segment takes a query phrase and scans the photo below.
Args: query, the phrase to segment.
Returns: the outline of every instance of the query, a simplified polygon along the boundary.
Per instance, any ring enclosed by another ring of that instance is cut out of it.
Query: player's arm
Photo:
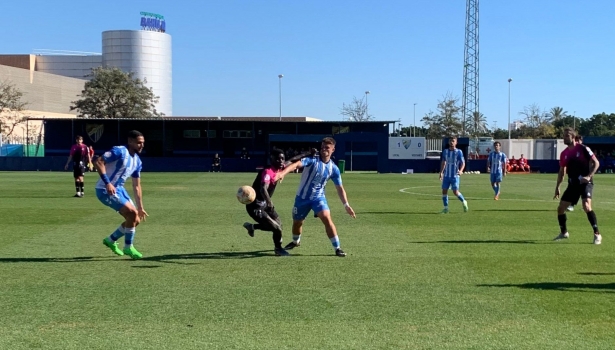
[[[491,153],[490,153],[487,159],[487,173],[490,173],[491,171],[491,166],[490,168],[491,161],[491,157],[492,157]]]
[[[148,216],[147,212],[143,209],[142,192],[141,184],[140,181],[140,177],[136,177],[133,173],[132,180],[132,186],[139,218],[144,221],[147,216]]]
[[[590,164],[591,170],[588,176],[584,177],[585,179],[584,183],[589,183],[589,182],[595,173],[598,171],[600,164],[597,158],[592,153],[592,156],[590,160]]]
[[[69,169],[68,168],[68,166],[72,160],[73,156],[73,149],[71,149],[67,162],[65,166],[65,170]]]
[[[459,167],[458,174],[460,175],[462,174],[465,168],[465,160],[460,150],[458,154],[459,155],[458,157],[461,164],[460,169]]]
[[[95,164],[95,168],[105,185],[107,193],[111,195],[114,195],[116,191],[115,187],[111,182],[109,178],[106,173],[106,170],[104,157],[101,156],[96,159]]]
[[[284,168],[285,169],[280,172],[276,173],[275,177],[275,181],[281,181],[284,177],[285,175],[303,167],[303,165],[302,161],[297,161]]]
[[[442,181],[444,171],[446,166],[446,160],[443,159],[441,162],[441,170],[439,174],[440,181],[441,179]]]
[[[265,200],[268,208],[272,208],[273,206],[273,204],[270,196],[268,192],[269,184],[268,182],[263,182],[260,189],[261,193],[261,194]]]
[[[300,160],[303,158],[310,156],[313,157],[317,154],[317,150],[314,148],[311,149],[311,150],[295,156],[291,158],[285,162],[285,166],[287,166]]]
[[[566,170],[566,166],[560,166],[560,168],[558,174],[556,186],[555,190],[554,199],[558,199],[560,194],[560,186],[563,181],[565,174]]]
[[[346,211],[351,217],[356,218],[356,215],[354,211],[350,205],[349,205],[346,193],[344,188],[342,184],[338,185],[335,185],[337,192],[338,195],[344,206]]]

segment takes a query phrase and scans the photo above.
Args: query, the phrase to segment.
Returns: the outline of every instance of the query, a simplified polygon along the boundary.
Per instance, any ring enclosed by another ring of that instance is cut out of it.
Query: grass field
[[[96,174],[86,174],[86,198],[73,198],[71,173],[29,172],[0,172],[0,349],[486,349],[611,349],[615,343],[615,262],[614,213],[615,175],[597,175],[593,203],[603,235],[603,245],[593,246],[591,228],[580,206],[568,215],[569,241],[552,242],[559,229],[552,199],[556,175],[510,175],[504,180],[501,201],[494,201],[488,175],[463,175],[460,189],[469,201],[470,211],[464,214],[460,202],[451,196],[451,213],[443,215],[438,178],[436,174],[344,174],[344,184],[357,217],[354,221],[344,211],[330,183],[329,202],[347,258],[336,257],[318,219],[307,218],[301,246],[287,258],[274,257],[270,233],[258,232],[250,239],[241,224],[249,218],[234,196],[237,186],[251,183],[255,174],[197,173],[143,173],[144,204],[151,217],[137,229],[135,246],[145,255],[139,262],[115,256],[100,242],[120,224],[121,217],[97,201],[92,189]],[[285,225],[284,240],[289,242],[292,204],[299,176],[289,175],[277,190],[273,199]]]

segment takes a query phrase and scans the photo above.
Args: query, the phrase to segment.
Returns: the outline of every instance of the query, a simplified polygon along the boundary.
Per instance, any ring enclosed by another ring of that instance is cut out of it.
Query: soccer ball
[[[241,186],[237,191],[236,196],[239,202],[246,205],[251,203],[255,200],[256,196],[255,190],[250,186]]]

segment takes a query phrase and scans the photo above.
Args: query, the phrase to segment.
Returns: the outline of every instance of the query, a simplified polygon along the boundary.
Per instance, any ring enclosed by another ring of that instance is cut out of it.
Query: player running
[[[69,156],[67,162],[65,166],[65,170],[68,170],[68,167],[72,159],[73,165],[73,173],[75,181],[75,185],[76,193],[74,197],[84,197],[84,184],[85,162],[87,159],[87,164],[91,164],[91,159],[90,154],[87,147],[83,142],[83,137],[77,134],[76,139],[76,143],[71,148]]]
[[[449,140],[449,148],[444,150],[442,154],[441,171],[439,175],[439,178],[442,183],[442,200],[445,208],[440,213],[449,213],[448,202],[448,192],[449,188],[452,189],[453,193],[462,203],[464,212],[468,212],[468,205],[464,197],[459,191],[460,174],[461,175],[465,167],[465,162],[462,151],[456,148],[457,141],[457,137],[451,137]]]
[[[144,135],[138,131],[134,130],[129,132],[127,146],[116,146],[96,159],[96,168],[101,178],[96,185],[96,193],[99,200],[105,205],[119,212],[125,220],[111,235],[103,240],[103,244],[108,247],[117,255],[127,255],[134,259],[140,259],[143,255],[134,248],[133,242],[137,225],[149,215],[143,208],[140,175],[142,168],[142,163],[138,155],[144,147]],[[132,177],[132,185],[136,201],[136,207],[125,189],[124,184],[128,177]],[[123,251],[119,249],[116,242],[124,235],[125,245]]]
[[[506,168],[507,159],[505,153],[501,152],[501,143],[497,141],[494,144],[494,151],[490,152],[487,163],[487,172],[490,172],[491,185],[495,193],[494,200],[499,200],[500,192],[500,184],[507,173]]]
[[[569,235],[566,225],[566,211],[569,206],[577,203],[580,197],[582,200],[583,208],[592,227],[594,232],[593,244],[601,244],[602,237],[599,233],[596,216],[591,206],[591,199],[593,188],[593,176],[599,167],[599,162],[589,147],[575,142],[576,132],[571,128],[564,128],[564,142],[568,147],[561,152],[560,159],[560,165],[555,192],[554,199],[559,199],[560,195],[560,185],[564,178],[564,174],[568,174],[568,185],[561,199],[557,210],[560,229],[560,234],[553,240],[569,239]]]
[[[285,156],[282,150],[274,148],[270,155],[270,165],[266,167],[257,174],[252,186],[256,193],[256,199],[251,203],[245,206],[248,213],[258,224],[254,224],[247,222],[242,224],[252,238],[255,230],[269,231],[273,233],[274,251],[276,256],[288,256],[289,254],[282,246],[282,224],[278,214],[275,209],[271,199],[276,188],[277,182],[275,178],[276,173],[280,172],[287,165],[309,155],[315,156],[316,150],[299,155],[292,158],[286,163]]]
[[[276,180],[281,180],[287,174],[299,168],[304,169],[302,174],[293,209],[293,241],[286,245],[285,249],[289,250],[299,246],[302,230],[303,222],[311,210],[320,218],[325,227],[327,234],[338,257],[345,257],[346,253],[341,248],[335,225],[332,220],[325,193],[326,182],[331,179],[336,187],[337,193],[344,206],[347,213],[352,217],[356,217],[354,210],[349,205],[342,181],[339,169],[330,159],[335,149],[335,139],[328,137],[322,139],[320,155],[316,157],[305,157],[287,167],[282,171],[276,174]]]

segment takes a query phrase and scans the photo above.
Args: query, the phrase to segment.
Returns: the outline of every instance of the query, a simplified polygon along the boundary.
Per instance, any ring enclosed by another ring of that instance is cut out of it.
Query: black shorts
[[[561,198],[561,201],[568,202],[572,205],[577,205],[579,198],[586,199],[591,199],[593,191],[593,183],[589,183],[585,184],[569,184]]]
[[[259,204],[255,201],[245,206],[246,210],[250,217],[255,220],[258,224],[262,225],[261,230],[266,231],[271,231],[275,228],[273,226],[267,218],[267,215],[280,224],[279,216],[275,210],[276,209],[268,209],[265,204]]]
[[[73,168],[73,170],[74,178],[83,177],[85,172],[85,167],[82,161],[78,163],[74,163]]]

